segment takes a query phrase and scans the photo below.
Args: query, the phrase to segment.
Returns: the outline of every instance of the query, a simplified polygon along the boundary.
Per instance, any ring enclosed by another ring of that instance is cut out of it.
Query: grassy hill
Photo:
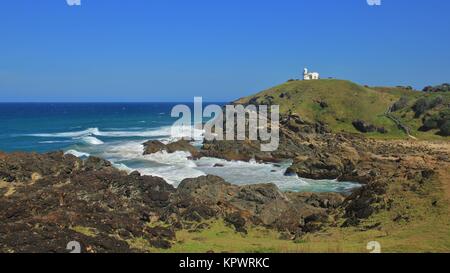
[[[327,79],[314,81],[290,81],[281,85],[274,87],[251,96],[239,99],[235,103],[246,104],[278,104],[282,114],[295,113],[307,121],[314,122],[320,121],[328,125],[333,132],[348,132],[357,133],[358,131],[353,125],[354,121],[361,120],[380,128],[386,129],[388,133],[381,133],[377,132],[367,133],[367,136],[385,138],[408,138],[407,134],[399,128],[393,120],[387,117],[386,113],[390,107],[403,98],[407,98],[407,103],[401,111],[392,114],[412,129],[411,132],[422,138],[434,138],[436,131],[424,133],[418,130],[422,125],[422,117],[416,117],[411,119],[411,115],[415,115],[413,109],[415,102],[423,96],[443,96],[445,101],[450,101],[450,94],[436,93],[430,94],[399,87],[394,88],[386,87],[366,87],[344,80]]]

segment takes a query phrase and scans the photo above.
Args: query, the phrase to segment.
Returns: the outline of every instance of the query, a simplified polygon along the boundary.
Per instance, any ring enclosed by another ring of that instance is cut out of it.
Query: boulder
[[[166,147],[168,153],[173,153],[179,151],[189,152],[195,159],[196,156],[197,158],[199,154],[198,149],[191,145],[189,141],[185,140],[179,140],[179,141],[168,144]]]
[[[161,142],[157,140],[151,140],[149,141],[148,141],[143,144],[144,146],[144,155],[151,154],[152,154],[166,150],[166,145]]]
[[[361,120],[354,120],[352,124],[357,130],[363,133],[368,133],[375,132],[382,133],[384,134],[389,132],[383,127],[378,127],[374,125]]]

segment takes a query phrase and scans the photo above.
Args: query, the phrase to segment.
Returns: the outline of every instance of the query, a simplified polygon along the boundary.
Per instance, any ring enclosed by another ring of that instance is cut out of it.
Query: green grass
[[[260,227],[250,227],[247,234],[238,233],[232,227],[228,226],[221,220],[209,222],[209,228],[199,232],[191,232],[184,230],[177,232],[177,240],[171,249],[166,250],[162,250],[151,248],[143,248],[149,252],[180,253],[204,253],[212,251],[216,253],[224,252],[231,253],[289,253],[326,252],[342,252],[346,251],[353,252],[359,252],[363,251],[365,247],[365,243],[352,245],[347,248],[343,247],[344,242],[340,240],[336,241],[323,241],[317,244],[311,242],[307,239],[294,241],[280,239],[280,233]]]
[[[94,228],[79,226],[75,226],[71,228],[71,229],[76,232],[84,235],[90,237],[96,237],[98,233],[96,229]]]

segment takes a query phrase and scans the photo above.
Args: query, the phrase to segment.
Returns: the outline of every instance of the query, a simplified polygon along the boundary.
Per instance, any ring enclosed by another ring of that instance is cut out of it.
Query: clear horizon
[[[194,96],[202,96],[207,102],[228,102],[272,87],[293,78],[299,78],[304,67],[320,72],[323,78],[331,77],[350,80],[363,85],[378,86],[410,85],[419,90],[428,85],[437,85],[450,81],[450,35],[449,2],[440,0],[420,1],[397,0],[393,1],[383,0],[380,7],[369,6],[365,0],[340,1],[334,0],[299,1],[293,0],[276,1],[272,0],[184,1],[141,0],[129,1],[118,0],[100,1],[83,0],[81,6],[68,6],[65,0],[52,1],[4,0],[0,13],[0,102],[82,102],[191,102]]]

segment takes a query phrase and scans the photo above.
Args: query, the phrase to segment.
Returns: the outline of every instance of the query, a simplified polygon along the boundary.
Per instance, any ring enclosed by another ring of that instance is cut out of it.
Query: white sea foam
[[[119,165],[121,169],[129,171],[136,170],[145,175],[158,176],[175,185],[187,178],[193,178],[208,174],[213,174],[224,178],[229,182],[239,184],[270,183],[274,183],[278,185],[282,188],[291,188],[308,185],[307,182],[297,177],[288,177],[283,175],[288,165],[282,166],[270,164],[260,164],[254,161],[248,162],[235,161],[231,162],[215,158],[203,158],[196,161],[190,160],[191,153],[179,151],[174,153],[169,153],[164,151],[148,155],[143,155],[143,148],[142,141],[121,141],[103,145],[102,150],[99,156],[103,157]],[[223,165],[225,167],[213,167],[217,164]]]
[[[154,129],[132,130],[137,128],[131,128],[125,131],[124,130],[120,130],[102,131],[98,128],[91,128],[84,130],[80,131],[68,132],[48,133],[30,134],[28,136],[40,137],[63,138],[77,138],[89,136],[119,137],[123,138],[124,137],[168,137],[180,139],[181,138],[193,136],[200,137],[203,135],[203,130],[195,129],[190,126],[165,126],[158,128]]]
[[[284,189],[294,187],[304,186],[308,185],[308,182],[295,176],[287,177],[284,174],[289,164],[281,165],[258,163],[255,161],[248,162],[234,161],[229,162],[221,159],[213,158],[202,158],[197,163],[199,169],[206,173],[215,175],[226,178],[226,181],[237,184],[248,184],[271,183],[277,184],[279,187]],[[224,167],[213,167],[217,164]]]
[[[88,153],[82,152],[75,150],[69,150],[64,153],[66,154],[71,154],[77,157],[88,157],[91,155]]]
[[[128,173],[130,173],[134,171],[134,169],[130,168],[124,164],[120,163],[114,163],[113,166],[120,170],[125,171]]]
[[[41,141],[37,143],[42,144],[49,144],[64,143],[70,143],[73,141],[71,140],[64,140],[58,141],[54,140],[52,141]]]
[[[90,128],[85,130],[79,131],[69,132],[53,133],[49,133],[31,134],[27,135],[30,136],[39,137],[43,137],[60,138],[58,137],[67,138],[73,138],[86,136],[93,135],[97,135],[100,133],[99,132],[98,128]]]
[[[187,152],[182,152],[168,153],[164,151],[149,155],[143,155],[143,146],[141,141],[124,141],[104,145],[102,152],[99,155],[111,161],[121,169],[129,172],[136,170],[142,174],[160,177],[164,179],[169,183],[176,184],[187,178],[193,178],[205,175],[205,173],[197,169],[197,166],[194,161],[188,159],[192,155]]]
[[[137,168],[136,170],[140,172],[140,173],[144,175],[148,175],[160,177],[164,179],[169,183],[174,185],[178,185],[182,180],[189,178],[194,178],[206,175],[205,173],[199,170],[187,166],[179,165],[168,165],[164,166],[149,168]]]

